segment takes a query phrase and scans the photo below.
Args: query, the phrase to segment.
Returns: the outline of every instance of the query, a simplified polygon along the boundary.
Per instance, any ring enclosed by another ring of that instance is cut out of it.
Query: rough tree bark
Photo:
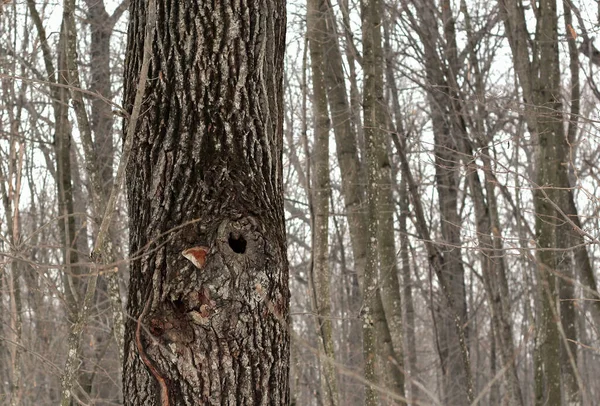
[[[127,172],[127,182],[130,222],[131,277],[125,340],[124,397],[125,405],[288,404],[289,337],[287,324],[289,295],[283,208],[282,169],[282,82],[285,41],[285,8],[283,0],[243,3],[232,1],[167,2],[158,0],[149,81],[136,132],[125,136],[135,138]],[[131,109],[143,53],[145,20],[148,12],[146,2],[131,1],[125,80],[125,107]]]

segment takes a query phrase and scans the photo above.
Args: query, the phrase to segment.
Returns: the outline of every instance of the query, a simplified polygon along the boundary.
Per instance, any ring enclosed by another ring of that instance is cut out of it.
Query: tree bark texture
[[[127,173],[127,184],[130,220],[131,279],[125,339],[124,396],[125,405],[206,405],[288,404],[289,352],[288,312],[289,296],[283,207],[282,156],[282,82],[285,41],[285,1],[267,0],[262,2],[208,1],[177,2],[159,0],[148,84],[137,131],[125,137],[135,137]],[[125,79],[125,107],[131,110],[143,52],[146,2],[131,1]]]

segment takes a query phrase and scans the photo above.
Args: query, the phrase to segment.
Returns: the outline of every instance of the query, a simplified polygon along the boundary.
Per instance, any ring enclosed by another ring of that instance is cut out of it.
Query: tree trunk
[[[375,356],[366,335],[373,333],[369,324],[370,319],[376,322],[375,336],[379,349],[378,354],[387,371],[383,376],[384,382],[393,393],[404,397],[403,353],[401,325],[402,309],[395,256],[391,186],[391,170],[385,147],[384,128],[386,128],[383,111],[383,56],[381,26],[382,3],[377,0],[361,3],[361,11],[365,76],[363,96],[364,127],[368,185],[367,190],[368,215],[367,222],[368,233],[367,254],[363,291],[367,319],[364,323],[363,334],[364,339],[365,379],[370,372],[370,358]],[[367,402],[372,401],[369,396],[370,387],[367,392]]]
[[[405,352],[405,381],[409,382],[405,388],[409,402],[416,401],[419,396],[419,391],[415,382],[417,375],[417,360],[415,334],[415,312],[413,298],[409,253],[409,243],[407,229],[407,223],[409,212],[408,190],[406,180],[403,175],[399,188],[399,223],[400,255],[402,263],[401,267],[403,282],[404,321],[403,330]],[[389,35],[389,26],[384,24],[384,49],[386,82],[390,94],[392,109],[390,120],[392,131],[396,135],[391,137],[399,140],[398,136],[402,136],[404,142],[406,136],[402,120],[398,90],[394,73]]]
[[[366,231],[366,259],[363,278],[363,341],[364,377],[367,382],[365,390],[365,406],[374,406],[378,404],[378,396],[372,383],[376,382],[377,337],[375,320],[381,320],[383,308],[377,305],[377,297],[379,293],[379,284],[377,272],[377,219],[376,215],[377,205],[377,160],[372,143],[376,142],[376,133],[380,124],[380,111],[383,94],[382,89],[377,87],[380,83],[377,79],[377,57],[374,44],[380,39],[379,30],[379,11],[380,4],[378,0],[361,1],[361,11],[365,76],[363,96],[364,131],[368,154],[366,160],[368,177],[366,203],[367,201]]]
[[[131,276],[128,306],[131,317],[125,326],[124,397],[125,405],[288,404],[289,334],[287,325],[289,300],[282,185],[282,82],[285,41],[285,8],[282,0],[270,0],[241,6],[233,1],[191,3],[158,1],[149,80],[137,132],[125,136],[134,138],[127,178],[130,224]],[[131,2],[125,80],[125,107],[131,110],[144,47],[144,24],[148,13],[145,1]]]
[[[361,294],[359,281],[363,276],[366,258],[366,231],[364,203],[364,193],[360,179],[361,163],[359,159],[357,144],[357,130],[361,128],[359,108],[360,101],[356,100],[356,105],[349,105],[348,96],[335,14],[330,0],[319,0],[319,5],[321,24],[324,33],[322,37],[323,61],[324,76],[336,148],[336,155],[341,174],[344,205],[348,223],[354,264],[354,272],[349,275],[348,300],[349,310],[354,317],[350,318],[350,334],[348,338],[348,347],[351,354],[351,365],[357,369],[362,367],[361,354],[360,350],[362,337],[361,323],[358,316],[361,306]],[[351,57],[348,61],[351,74],[355,73],[353,61]],[[362,395],[360,392],[355,398],[355,402],[362,403]],[[353,381],[349,388],[354,391],[355,386]],[[351,87],[356,84],[355,77],[351,82]],[[355,107],[357,115],[352,114]]]
[[[515,68],[523,93],[525,104],[525,115],[530,132],[536,137],[536,155],[535,159],[537,172],[534,187],[534,202],[536,217],[535,232],[539,249],[536,253],[540,302],[537,317],[535,363],[535,405],[561,405],[561,370],[560,361],[561,345],[558,326],[556,321],[559,314],[556,300],[560,296],[556,278],[556,270],[565,273],[566,269],[559,269],[559,265],[571,267],[559,258],[560,254],[556,249],[564,245],[565,234],[560,225],[562,221],[555,205],[561,206],[564,213],[572,213],[567,197],[569,184],[565,166],[567,142],[563,126],[558,45],[558,24],[556,0],[541,0],[537,10],[536,47],[532,47],[531,54],[528,45],[530,38],[526,29],[524,12],[521,4],[500,0],[500,11],[504,21],[506,34],[512,51]],[[575,369],[567,366],[562,372],[572,376],[568,380],[575,380]],[[567,382],[567,391],[574,386]],[[562,295],[571,295],[564,291]]]
[[[320,0],[309,0],[307,6],[307,22],[311,62],[313,93],[314,140],[312,158],[313,171],[312,186],[312,208],[313,212],[312,239],[313,260],[311,276],[316,318],[317,333],[319,337],[321,355],[320,360],[322,373],[321,382],[323,395],[330,406],[338,406],[339,398],[336,370],[333,363],[335,359],[331,313],[330,275],[329,266],[329,202],[331,194],[329,172],[329,120],[327,96],[323,72],[323,37],[326,36],[324,20],[319,9]]]
[[[104,0],[86,0],[88,19],[91,33],[90,44],[90,90],[100,95],[91,99],[91,130],[94,136],[92,149],[95,153],[91,156],[86,155],[86,161],[92,159],[96,162],[92,166],[97,169],[97,174],[88,174],[90,178],[98,178],[101,185],[101,196],[96,197],[100,202],[99,206],[104,209],[109,199],[114,180],[113,174],[115,153],[114,142],[114,122],[112,109],[107,100],[112,100],[113,93],[111,89],[110,42],[114,26],[121,12],[119,7],[112,16],[108,14],[105,7]],[[101,294],[109,297],[113,318],[113,331],[116,344],[119,351],[119,360],[121,365],[124,357],[124,322],[123,307],[119,283],[119,272],[109,272],[104,275],[107,284],[102,283],[98,285]],[[118,219],[114,219],[108,232],[110,236],[110,254],[106,262],[116,263],[122,259],[122,252],[118,249],[122,244],[117,227]],[[93,213],[98,227],[101,223],[104,212]]]

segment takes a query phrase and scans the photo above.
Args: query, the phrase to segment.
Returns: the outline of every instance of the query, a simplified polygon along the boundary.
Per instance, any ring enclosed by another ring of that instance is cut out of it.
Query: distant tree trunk
[[[413,206],[415,224],[419,237],[423,242],[427,251],[428,261],[436,276],[440,284],[440,290],[447,303],[449,316],[452,318],[463,367],[466,375],[465,379],[466,385],[465,389],[468,402],[474,401],[473,379],[470,370],[470,362],[464,325],[462,323],[460,314],[455,310],[456,306],[449,283],[444,271],[446,269],[445,262],[445,258],[441,250],[431,237],[427,224],[417,182],[412,174],[407,157],[403,140],[400,140],[397,134],[392,133],[392,138],[400,159],[402,174],[406,181],[409,193]]]
[[[551,203],[560,204],[566,193],[558,187],[569,187],[565,166],[566,158],[566,142],[563,126],[562,108],[560,86],[560,72],[558,48],[557,9],[556,0],[542,0],[540,4],[540,15],[538,19],[541,37],[539,59],[539,82],[535,83],[533,101],[536,107],[538,145],[536,153],[537,180],[538,189],[534,190],[536,217],[536,234],[541,250],[537,253],[541,287],[540,327],[536,345],[540,346],[542,362],[536,369],[536,404],[561,404],[561,371],[571,371],[564,376],[566,380],[564,388],[569,401],[578,393],[573,369],[568,364],[561,368],[561,345],[556,316],[557,310],[556,301],[560,295],[558,287],[567,284],[563,289],[563,295],[568,295],[568,285],[571,281],[557,280],[555,270],[567,277],[571,274],[572,261],[568,260],[570,254],[567,250],[565,257],[553,249],[568,246],[570,238],[562,232],[558,212]],[[542,378],[537,374],[539,370],[543,371]],[[575,384],[575,393],[570,393],[573,389]],[[565,320],[567,324],[574,320]]]
[[[367,222],[368,236],[366,262],[363,290],[366,318],[363,329],[365,368],[365,378],[370,379],[372,358],[378,353],[381,362],[389,372],[381,375],[387,380],[383,383],[393,392],[403,397],[404,391],[402,327],[401,323],[402,311],[395,255],[393,221],[393,209],[391,203],[391,170],[385,146],[384,130],[386,126],[383,111],[383,71],[384,65],[382,44],[381,23],[382,4],[379,0],[361,1],[361,11],[363,42],[363,66],[365,73],[363,96],[364,127],[367,171],[367,203],[368,211]],[[375,401],[371,398],[372,388],[367,388],[367,403]],[[372,340],[378,341],[379,351],[375,352]],[[370,323],[374,321],[377,328],[373,329]]]
[[[339,396],[335,365],[331,361],[335,360],[331,314],[331,305],[329,259],[329,203],[331,194],[329,172],[329,120],[327,96],[323,70],[323,48],[325,32],[325,21],[322,17],[319,8],[320,0],[309,0],[307,6],[307,22],[311,63],[313,94],[314,139],[311,163],[313,167],[312,190],[312,205],[314,217],[312,229],[312,246],[313,250],[311,279],[316,313],[316,323],[322,354],[320,361],[322,373],[321,382],[326,403],[333,406],[339,405]]]
[[[360,175],[362,166],[359,157],[357,143],[357,130],[361,129],[360,115],[357,109],[361,101],[355,100],[356,104],[349,104],[344,69],[337,28],[337,22],[330,0],[319,0],[320,17],[324,28],[323,43],[323,56],[324,76],[336,148],[336,155],[341,174],[342,184],[342,191],[349,230],[354,265],[353,272],[348,274],[348,308],[353,316],[349,321],[351,334],[347,337],[351,365],[359,369],[362,365],[361,343],[362,339],[361,321],[357,317],[361,307],[361,301],[360,280],[363,276],[366,257],[366,230],[364,204],[364,192],[361,186]],[[353,392],[355,402],[362,403],[362,393],[355,394],[354,381],[348,385]],[[349,59],[350,70],[355,74],[353,61]],[[356,85],[356,77],[351,82],[351,88]]]
[[[409,393],[408,398],[411,403],[419,399],[419,391],[418,387],[415,383],[418,377],[417,362],[415,323],[415,310],[413,296],[413,290],[409,254],[409,245],[407,227],[407,222],[409,210],[407,185],[404,179],[400,185],[400,217],[399,221],[400,233],[400,252],[402,263],[403,289],[403,300],[405,312],[405,324],[403,330],[405,334],[405,364],[408,370],[407,377],[405,380],[409,382],[407,388]]]
[[[349,96],[350,97],[349,110],[351,119],[350,126],[351,129],[357,139],[360,146],[359,150],[364,153],[364,136],[360,113],[362,109],[362,100],[358,85],[356,64],[361,58],[356,48],[350,26],[350,19],[348,5],[348,0],[337,0],[342,14],[342,23],[344,27],[345,46],[344,50],[349,70],[349,75],[348,80],[350,85]],[[331,24],[327,26],[336,31],[335,40],[340,40],[336,30],[337,24]],[[332,22],[333,11],[331,4],[331,0],[328,0],[330,19]],[[341,60],[341,52],[340,54],[340,62]]]
[[[386,138],[388,138],[383,112],[383,106],[380,106],[380,123],[374,138],[370,145],[375,156],[378,183],[376,184],[377,190],[377,206],[376,210],[377,216],[377,245],[379,257],[379,276],[381,301],[390,340],[391,352],[390,373],[394,382],[390,388],[404,397],[404,383],[405,379],[403,330],[402,321],[402,307],[401,290],[397,267],[394,223],[395,203],[393,197],[394,181],[392,177],[391,163],[388,155]],[[383,89],[383,66],[381,66],[380,73],[381,88]],[[383,65],[383,57],[377,62]],[[379,52],[381,55],[381,43],[379,43]]]
[[[91,38],[90,43],[90,90],[97,93],[102,97],[92,97],[91,102],[91,126],[94,136],[96,155],[100,164],[98,168],[103,184],[105,195],[109,195],[112,186],[114,163],[113,128],[114,120],[111,105],[101,98],[103,97],[110,100],[112,95],[110,76],[110,40],[113,28],[111,19],[105,8],[104,0],[86,0],[88,11],[87,20],[90,25]]]
[[[404,307],[404,320],[403,331],[405,347],[404,354],[405,375],[408,382],[405,387],[409,401],[415,401],[418,397],[418,388],[415,384],[417,364],[415,333],[415,312],[413,299],[409,253],[409,243],[407,231],[407,222],[409,214],[409,208],[408,191],[405,177],[403,176],[399,188],[399,223],[400,255],[402,263],[401,267],[403,282],[402,288]],[[384,50],[386,83],[390,94],[391,111],[389,115],[393,134],[392,139],[399,140],[401,136],[405,142],[406,135],[403,124],[398,90],[394,73],[389,34],[389,27],[387,23],[384,27]]]
[[[560,256],[557,265],[557,270],[563,277],[558,279],[560,303],[559,311],[563,331],[568,342],[561,347],[561,362],[563,385],[566,400],[570,406],[580,405],[582,400],[577,379],[577,349],[579,341],[577,331],[577,296],[575,290],[575,282],[576,276],[575,267],[579,268],[585,286],[595,288],[595,281],[592,274],[591,282],[585,281],[584,273],[590,265],[584,240],[574,229],[566,220],[560,222],[557,231],[558,248],[567,248]],[[569,174],[574,164],[575,137],[579,120],[580,111],[579,56],[575,38],[572,33],[572,23],[571,9],[568,1],[563,0],[564,18],[569,54],[569,65],[571,77],[571,90],[569,99],[570,111],[566,133],[565,160],[560,169],[564,182],[570,185]],[[574,189],[560,190],[559,205],[569,217],[579,223],[577,209],[574,203]],[[568,249],[577,245],[581,245],[571,250]],[[593,296],[586,292],[585,296]],[[598,329],[600,324],[595,323]]]
[[[134,138],[127,176],[130,223],[131,275],[128,309],[131,316],[125,326],[124,397],[125,405],[288,404],[289,335],[288,316],[289,296],[283,206],[282,160],[282,84],[285,41],[285,9],[283,0],[269,0],[242,4],[232,1],[206,2],[157,2],[155,32],[147,87],[137,132],[125,136]],[[144,47],[144,27],[148,12],[147,3],[137,0],[131,2],[125,77],[125,107],[131,110]]]
[[[557,7],[556,0],[541,0],[536,13],[537,24],[535,43],[540,43],[529,50],[530,37],[525,24],[525,17],[522,4],[499,0],[500,10],[505,26],[505,31],[512,51],[514,64],[523,92],[526,119],[529,130],[536,138],[536,174],[534,194],[534,203],[536,215],[535,232],[539,249],[536,254],[537,259],[539,306],[537,317],[535,361],[535,405],[560,405],[562,401],[561,392],[561,369],[565,383],[565,396],[578,404],[580,394],[574,389],[577,378],[575,365],[561,367],[561,352],[576,349],[565,342],[561,346],[560,331],[556,319],[559,314],[557,303],[560,293],[559,285],[570,282],[564,279],[557,282],[557,273],[570,278],[572,263],[569,251],[555,249],[566,247],[570,239],[561,225],[564,220],[556,209],[557,204],[564,213],[573,214],[569,199],[569,183],[567,173],[567,156],[568,142],[563,125],[560,78]],[[572,336],[567,339],[575,339],[575,328],[562,330]],[[562,317],[572,314],[567,307],[563,309]],[[568,285],[561,294],[568,297]],[[563,325],[569,325],[570,321],[564,320]],[[576,355],[569,362],[576,361]]]
[[[8,245],[11,249],[13,259],[8,261],[10,272],[6,273],[6,289],[2,292],[7,292],[9,308],[8,315],[9,321],[7,335],[12,343],[9,350],[10,358],[9,377],[10,386],[9,397],[11,406],[21,405],[23,394],[22,354],[23,312],[23,305],[20,279],[24,269],[24,263],[17,259],[21,254],[16,250],[22,246],[21,239],[20,198],[22,192],[21,188],[23,173],[23,165],[25,146],[19,136],[24,88],[17,92],[14,86],[14,81],[3,80],[2,86],[3,94],[2,100],[6,105],[15,104],[14,108],[6,109],[10,125],[8,135],[8,146],[7,173],[5,174],[2,165],[0,165],[0,191],[8,237]],[[16,66],[12,65],[13,72],[17,71]],[[11,96],[17,98],[11,101]],[[2,243],[6,243],[3,238]]]
[[[382,306],[376,306],[379,293],[379,284],[377,272],[377,219],[376,215],[377,205],[377,162],[373,147],[367,147],[368,152],[366,161],[368,177],[366,201],[367,205],[366,228],[366,259],[363,278],[363,343],[364,377],[367,382],[365,390],[365,406],[374,406],[378,404],[378,395],[371,383],[376,383],[377,336],[375,326],[375,321],[382,312]],[[379,111],[383,96],[382,89],[377,88],[379,82],[376,78],[377,72],[377,57],[373,43],[380,39],[378,33],[380,20],[378,11],[380,4],[378,0],[361,1],[361,11],[363,42],[364,64],[366,68],[363,94],[364,132],[367,145],[376,141],[375,133],[377,132],[381,115]]]
[[[94,176],[100,179],[102,195],[98,197],[101,208],[105,208],[113,186],[113,176],[115,152],[114,143],[114,120],[111,105],[106,101],[112,99],[113,95],[111,88],[110,42],[114,26],[123,11],[121,4],[112,15],[108,14],[103,0],[86,0],[91,34],[90,43],[90,90],[98,94],[98,97],[92,97],[91,104],[91,127],[94,137],[92,150],[96,153],[92,156],[86,156],[86,160],[94,159],[97,172]],[[104,277],[106,281],[106,285],[100,283],[99,288],[109,297],[113,318],[113,330],[116,344],[119,349],[119,359],[122,365],[124,345],[124,319],[118,272],[108,272]],[[111,224],[109,232],[110,236],[110,257],[106,262],[116,262],[124,257],[119,248],[122,242],[116,229],[117,220]],[[97,225],[101,223],[104,212],[95,213]]]
[[[438,33],[439,19],[434,2],[413,2],[416,8],[419,21],[413,22],[424,45],[424,66],[428,84],[427,98],[429,105],[434,137],[435,170],[436,188],[439,200],[441,238],[444,244],[441,248],[444,268],[442,272],[445,276],[449,295],[454,306],[446,308],[440,313],[439,350],[442,367],[444,392],[443,398],[446,405],[464,404],[465,393],[471,390],[469,358],[468,352],[464,353],[460,336],[468,337],[468,319],[464,278],[465,272],[462,262],[461,243],[461,220],[458,210],[458,199],[460,160],[458,140],[457,112],[452,110],[450,84],[446,72],[456,72],[458,68],[454,24],[450,2],[443,0],[441,5],[443,37]],[[441,57],[439,53],[439,47],[445,48]],[[457,321],[463,331],[457,331]]]

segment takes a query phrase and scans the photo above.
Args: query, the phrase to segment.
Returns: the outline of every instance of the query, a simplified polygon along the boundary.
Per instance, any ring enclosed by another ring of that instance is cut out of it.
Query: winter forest
[[[316,405],[435,405],[600,406],[600,73],[600,2],[587,0],[286,0],[111,0],[0,0],[0,405]]]

